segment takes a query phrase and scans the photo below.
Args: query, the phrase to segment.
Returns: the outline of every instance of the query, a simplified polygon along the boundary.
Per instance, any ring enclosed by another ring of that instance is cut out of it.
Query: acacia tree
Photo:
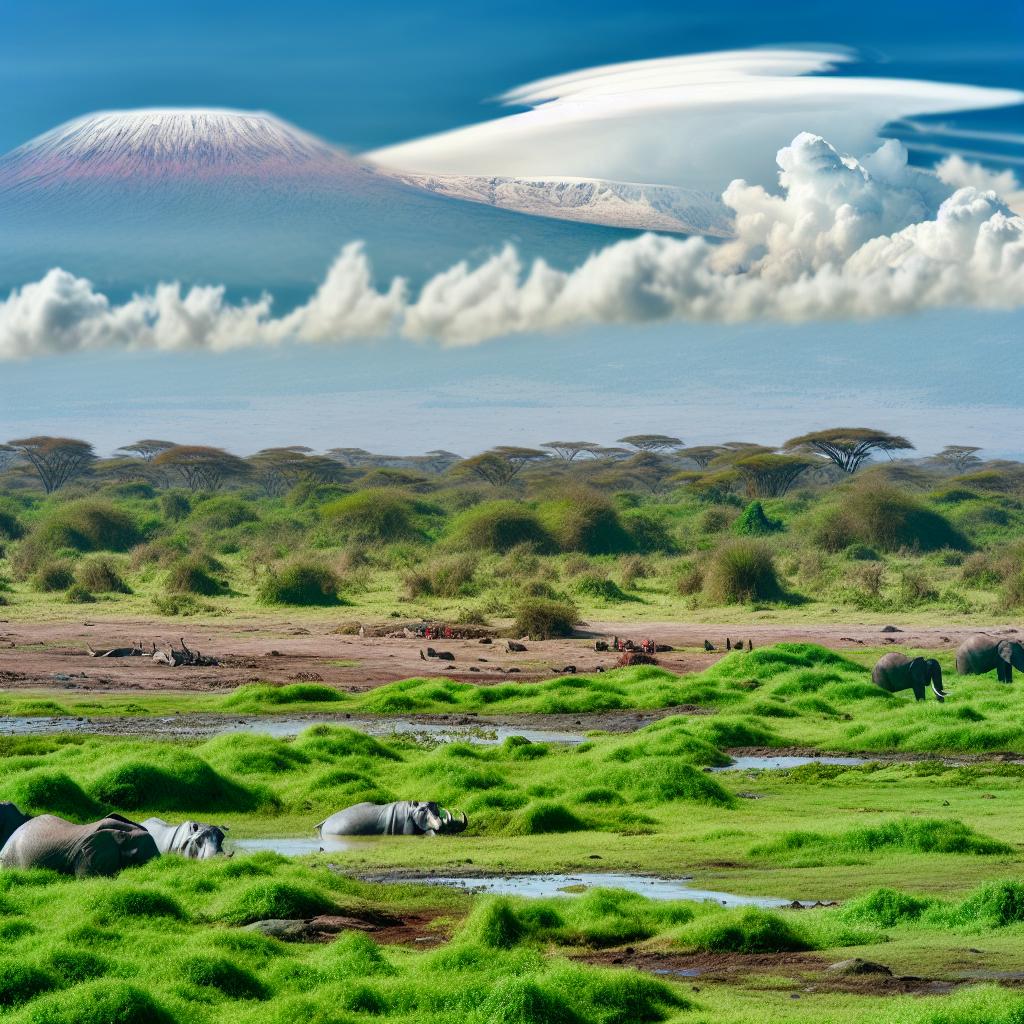
[[[745,483],[748,497],[755,498],[769,498],[780,497],[786,494],[801,475],[814,464],[812,458],[796,455],[787,455],[768,452],[746,455],[736,460],[733,465]]]
[[[508,486],[527,464],[543,461],[551,457],[549,453],[534,449],[511,446],[501,446],[461,461],[455,468],[461,473],[470,473],[497,487]]]
[[[892,452],[898,450],[913,450],[913,444],[904,437],[871,428],[831,428],[794,437],[784,443],[783,449],[787,451],[809,451],[828,459],[845,472],[852,474],[876,451]]]
[[[438,473],[443,473],[462,460],[461,456],[451,451],[436,449],[417,457],[414,461],[431,472]]]
[[[219,448],[203,446],[176,446],[155,456],[153,463],[155,467],[177,472],[190,490],[216,490],[229,477],[245,477],[250,471],[250,467],[244,460]]]
[[[640,451],[646,451],[657,452],[681,447],[683,443],[681,439],[667,435],[652,434],[631,435],[618,439],[617,444],[627,444]]]
[[[578,441],[554,441],[541,444],[541,448],[551,449],[560,458],[570,463],[582,454],[594,454],[601,450],[598,444],[592,442]]]
[[[677,451],[676,454],[693,462],[701,469],[706,469],[708,465],[713,459],[722,454],[725,450],[724,446],[715,446],[698,446],[682,448]]]
[[[934,456],[934,460],[960,474],[964,473],[980,465],[981,461],[977,454],[982,449],[977,446],[955,445],[948,445]]]
[[[145,439],[123,446],[116,450],[138,456],[148,463],[161,453],[177,446],[174,442],[152,439]]]
[[[47,494],[53,493],[71,480],[85,472],[97,457],[91,444],[75,439],[45,436],[37,436],[8,442],[8,447],[22,456],[33,466]]]

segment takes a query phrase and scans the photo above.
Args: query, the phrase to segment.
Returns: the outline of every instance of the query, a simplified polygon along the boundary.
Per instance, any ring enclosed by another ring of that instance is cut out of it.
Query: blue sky
[[[696,442],[739,437],[769,442],[843,418],[905,432],[929,450],[951,442],[984,444],[992,454],[1024,455],[1024,401],[1008,373],[1024,330],[1021,314],[960,313],[843,324],[597,328],[444,352],[403,341],[325,350],[286,348],[272,353],[85,355],[0,365],[0,438],[38,430],[85,435],[107,450],[143,434],[223,443],[244,451],[276,443],[359,446],[396,452],[441,447],[465,451],[502,441],[544,441],[540,434],[572,434],[608,441],[629,430],[664,429]],[[356,152],[501,114],[487,99],[524,81],[582,67],[655,56],[774,43],[830,43],[856,48],[865,59],[845,70],[863,75],[905,76],[1024,88],[1024,6],[1016,0],[765,4],[762,0],[716,3],[519,2],[513,5],[389,3],[28,3],[0,0],[0,153],[84,112],[105,108],[194,105],[265,109]],[[962,115],[961,127],[1020,132],[1020,108]]]

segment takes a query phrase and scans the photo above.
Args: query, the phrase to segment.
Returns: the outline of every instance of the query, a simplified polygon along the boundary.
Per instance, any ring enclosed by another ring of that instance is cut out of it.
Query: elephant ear
[[[919,682],[926,682],[930,679],[931,671],[930,666],[927,660],[923,657],[917,656],[910,661],[907,667],[912,678]]]

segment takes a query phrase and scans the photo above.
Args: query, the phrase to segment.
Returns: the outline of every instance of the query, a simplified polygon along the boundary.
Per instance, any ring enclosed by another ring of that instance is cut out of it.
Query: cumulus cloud
[[[392,335],[458,346],[516,333],[554,331],[586,324],[620,324],[686,319],[732,322],[762,318],[791,321],[819,318],[878,317],[952,305],[1007,308],[1024,304],[1024,218],[1015,215],[993,190],[969,184],[954,190],[937,176],[908,167],[904,147],[892,140],[860,161],[843,155],[821,137],[803,132],[778,153],[780,195],[738,179],[722,195],[735,216],[736,238],[724,244],[648,234],[609,246],[568,272],[538,260],[526,267],[511,245],[476,267],[463,262],[429,280],[414,297],[400,277],[382,291],[374,286],[370,262],[360,242],[347,245],[310,301],[282,316],[273,315],[271,297],[237,305],[226,300],[224,288],[163,284],[118,306],[81,278],[58,268],[0,301],[0,359],[107,348],[168,350],[198,348],[217,351],[287,342],[323,343]]]
[[[994,170],[990,169],[977,162],[969,160],[958,154],[953,154],[946,157],[936,165],[935,172],[940,180],[953,188],[972,187],[982,190],[991,190],[996,192],[1017,212],[1024,212],[1024,187],[1012,169]]]

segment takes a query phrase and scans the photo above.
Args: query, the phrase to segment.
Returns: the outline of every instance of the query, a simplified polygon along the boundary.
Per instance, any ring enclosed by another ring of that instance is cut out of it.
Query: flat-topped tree
[[[572,461],[582,454],[593,454],[600,451],[600,446],[593,442],[577,441],[552,441],[541,444],[541,448],[551,449],[560,458],[568,462]]]
[[[976,453],[982,450],[979,446],[955,445],[948,445],[933,456],[933,460],[957,473],[964,473],[981,465],[981,460]]]
[[[434,473],[443,473],[454,465],[462,460],[462,456],[446,450],[435,449],[415,458],[416,464]]]
[[[710,445],[708,446],[697,446],[682,448],[676,451],[677,455],[685,458],[693,462],[701,469],[705,469],[712,460],[723,452],[723,446],[718,446]]]
[[[458,473],[470,473],[497,487],[506,486],[515,479],[526,465],[551,458],[549,453],[534,449],[511,446],[500,446],[457,463],[454,468]]]
[[[280,496],[298,484],[301,480],[309,478],[312,470],[319,463],[309,455],[312,449],[302,446],[287,446],[289,447],[264,449],[244,460],[253,468],[269,495]],[[330,462],[332,466],[340,468],[337,464],[325,458],[321,462]]]
[[[175,442],[152,439],[143,439],[117,449],[118,452],[125,452],[138,457],[148,462],[152,460],[162,452],[178,446]]]
[[[244,460],[219,448],[203,446],[176,446],[157,455],[153,460],[154,466],[177,472],[190,490],[217,490],[228,478],[249,476],[251,468]]]
[[[807,456],[778,454],[770,452],[763,452],[757,454],[745,455],[735,460],[732,465],[744,481],[748,497],[755,498],[775,498],[784,496],[804,472],[814,465],[814,460]]]
[[[629,445],[634,448],[641,451],[657,452],[681,447],[683,443],[680,438],[657,434],[637,434],[617,439],[617,443]]]
[[[845,427],[828,429],[804,434],[786,441],[782,447],[787,451],[809,451],[826,458],[847,473],[853,473],[876,452],[890,452],[900,450],[913,450],[913,444],[904,437],[876,429],[857,427]]]
[[[82,440],[47,436],[37,436],[29,438],[8,441],[8,446],[22,456],[33,466],[47,494],[53,493],[71,480],[85,472],[97,458],[92,445]]]

